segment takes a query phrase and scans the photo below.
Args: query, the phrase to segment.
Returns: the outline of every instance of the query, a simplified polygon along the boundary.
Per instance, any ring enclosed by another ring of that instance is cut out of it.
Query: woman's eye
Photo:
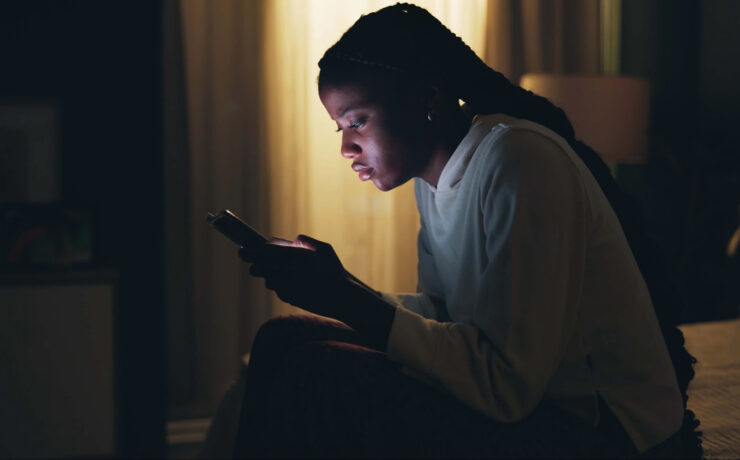
[[[364,120],[357,120],[359,121],[354,121],[350,122],[349,127],[350,128],[356,129],[360,127],[364,124]],[[339,126],[336,131],[337,132],[341,132],[342,130],[341,126],[340,128]]]

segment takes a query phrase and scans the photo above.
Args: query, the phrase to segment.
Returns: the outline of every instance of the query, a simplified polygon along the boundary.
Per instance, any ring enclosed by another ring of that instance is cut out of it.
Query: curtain
[[[187,236],[187,243],[181,249],[189,254],[188,265],[167,267],[170,272],[184,272],[189,298],[170,308],[170,324],[182,324],[177,312],[187,316],[188,329],[181,327],[170,334],[183,346],[170,350],[170,375],[177,374],[178,367],[189,366],[193,370],[186,377],[193,381],[187,393],[173,395],[171,417],[209,415],[225,390],[238,373],[240,356],[246,352],[256,329],[270,314],[268,297],[264,289],[248,275],[248,267],[238,259],[235,246],[205,223],[205,214],[229,208],[259,229],[269,233],[267,222],[267,192],[261,113],[262,84],[259,59],[261,55],[263,3],[258,1],[219,0],[215,1],[184,0],[179,3],[181,18],[187,124],[186,138],[187,146],[182,163],[185,167],[189,185],[187,194],[172,199],[187,202],[186,227],[179,230]],[[175,382],[179,387],[188,388],[185,382]],[[183,344],[194,343],[190,350]]]
[[[205,213],[230,208],[263,233],[291,239],[301,232],[332,244],[347,269],[374,288],[392,292],[416,290],[416,236],[419,224],[411,182],[391,192],[380,192],[369,182],[362,183],[339,153],[340,135],[318,99],[316,82],[319,58],[361,14],[394,4],[396,0],[180,0],[183,88],[181,105],[187,113],[181,130],[169,129],[168,144],[180,144],[168,158],[168,206],[174,206],[168,218],[168,307],[171,408],[170,417],[209,415],[238,371],[241,356],[248,351],[257,328],[270,316],[294,311],[248,275],[248,267],[238,259],[235,246],[204,223]],[[415,2],[435,15],[492,66],[515,81],[526,71],[599,71],[599,4],[588,0],[428,0]],[[178,104],[168,104],[169,111],[177,110]]]
[[[567,73],[598,73],[601,68],[600,12],[602,3],[608,0],[496,0],[489,0],[486,30],[486,38],[484,59],[487,64],[505,75],[511,81],[517,84],[522,74],[530,72]]]
[[[394,292],[416,290],[416,235],[419,224],[411,182],[389,193],[380,192],[370,183],[361,183],[349,167],[350,163],[339,154],[341,136],[320,102],[317,91],[318,61],[322,55],[361,14],[395,3],[390,0],[341,1],[335,0],[268,1],[265,16],[264,51],[265,105],[267,169],[269,176],[270,232],[290,240],[302,232],[332,244],[348,270],[376,289]],[[485,1],[432,0],[417,3],[429,10],[460,35],[477,51],[482,51],[485,10]],[[283,305],[273,302],[273,311],[287,311]]]
[[[248,275],[248,266],[238,259],[234,245],[207,226],[204,214],[229,208],[263,233],[292,239],[301,232],[331,243],[347,269],[374,288],[394,292],[416,290],[416,235],[419,223],[411,183],[389,193],[378,192],[371,183],[361,183],[339,154],[340,138],[317,96],[318,59],[360,15],[396,2],[391,0],[342,1],[338,0],[181,0],[178,5],[180,16],[187,129],[179,133],[188,147],[180,149],[181,165],[171,165],[169,176],[187,175],[187,193],[180,193],[183,181],[171,180],[169,202],[179,205],[187,202],[186,210],[169,218],[168,280],[188,280],[181,290],[171,281],[168,288],[168,307],[171,408],[170,417],[209,415],[238,371],[241,356],[248,351],[258,327],[269,317],[283,313],[297,312]],[[428,9],[480,53],[484,42],[485,1],[430,0],[417,3]]]

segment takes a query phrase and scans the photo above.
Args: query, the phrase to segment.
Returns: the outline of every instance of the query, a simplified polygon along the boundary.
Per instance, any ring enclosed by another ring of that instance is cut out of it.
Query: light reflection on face
[[[425,145],[423,131],[423,110],[403,101],[383,102],[383,97],[374,97],[370,89],[357,85],[344,85],[340,86],[323,86],[320,91],[321,101],[342,134],[341,149],[342,156],[352,161],[352,169],[356,171],[361,180],[371,180],[380,191],[387,191],[399,186],[418,174],[424,166],[425,153],[429,147]]]

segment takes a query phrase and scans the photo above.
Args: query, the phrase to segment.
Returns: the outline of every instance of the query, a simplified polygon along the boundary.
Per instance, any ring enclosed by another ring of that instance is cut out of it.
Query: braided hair
[[[465,102],[466,108],[474,114],[500,113],[542,124],[563,137],[586,165],[600,186],[618,218],[630,247],[647,285],[677,378],[684,405],[684,419],[680,434],[685,458],[700,458],[702,454],[700,432],[695,430],[699,424],[692,411],[686,409],[688,383],[694,376],[693,365],[697,360],[685,350],[683,333],[677,328],[683,308],[682,302],[668,275],[665,258],[646,232],[643,216],[637,202],[622,191],[613,178],[609,169],[596,152],[578,139],[564,111],[546,99],[511,83],[505,76],[489,67],[457,36],[426,10],[415,5],[398,3],[361,17],[320,60],[319,85],[351,83],[370,71],[393,74],[400,80],[430,82]]]

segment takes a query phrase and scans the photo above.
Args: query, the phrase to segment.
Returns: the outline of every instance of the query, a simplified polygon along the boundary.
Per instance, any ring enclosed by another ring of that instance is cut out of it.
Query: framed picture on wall
[[[18,204],[12,205],[0,204],[0,270],[24,267],[42,268],[89,265],[93,262],[93,219],[92,212],[84,207],[53,204]]]
[[[59,107],[55,101],[0,101],[0,203],[50,203],[59,201],[61,197],[59,130]]]

